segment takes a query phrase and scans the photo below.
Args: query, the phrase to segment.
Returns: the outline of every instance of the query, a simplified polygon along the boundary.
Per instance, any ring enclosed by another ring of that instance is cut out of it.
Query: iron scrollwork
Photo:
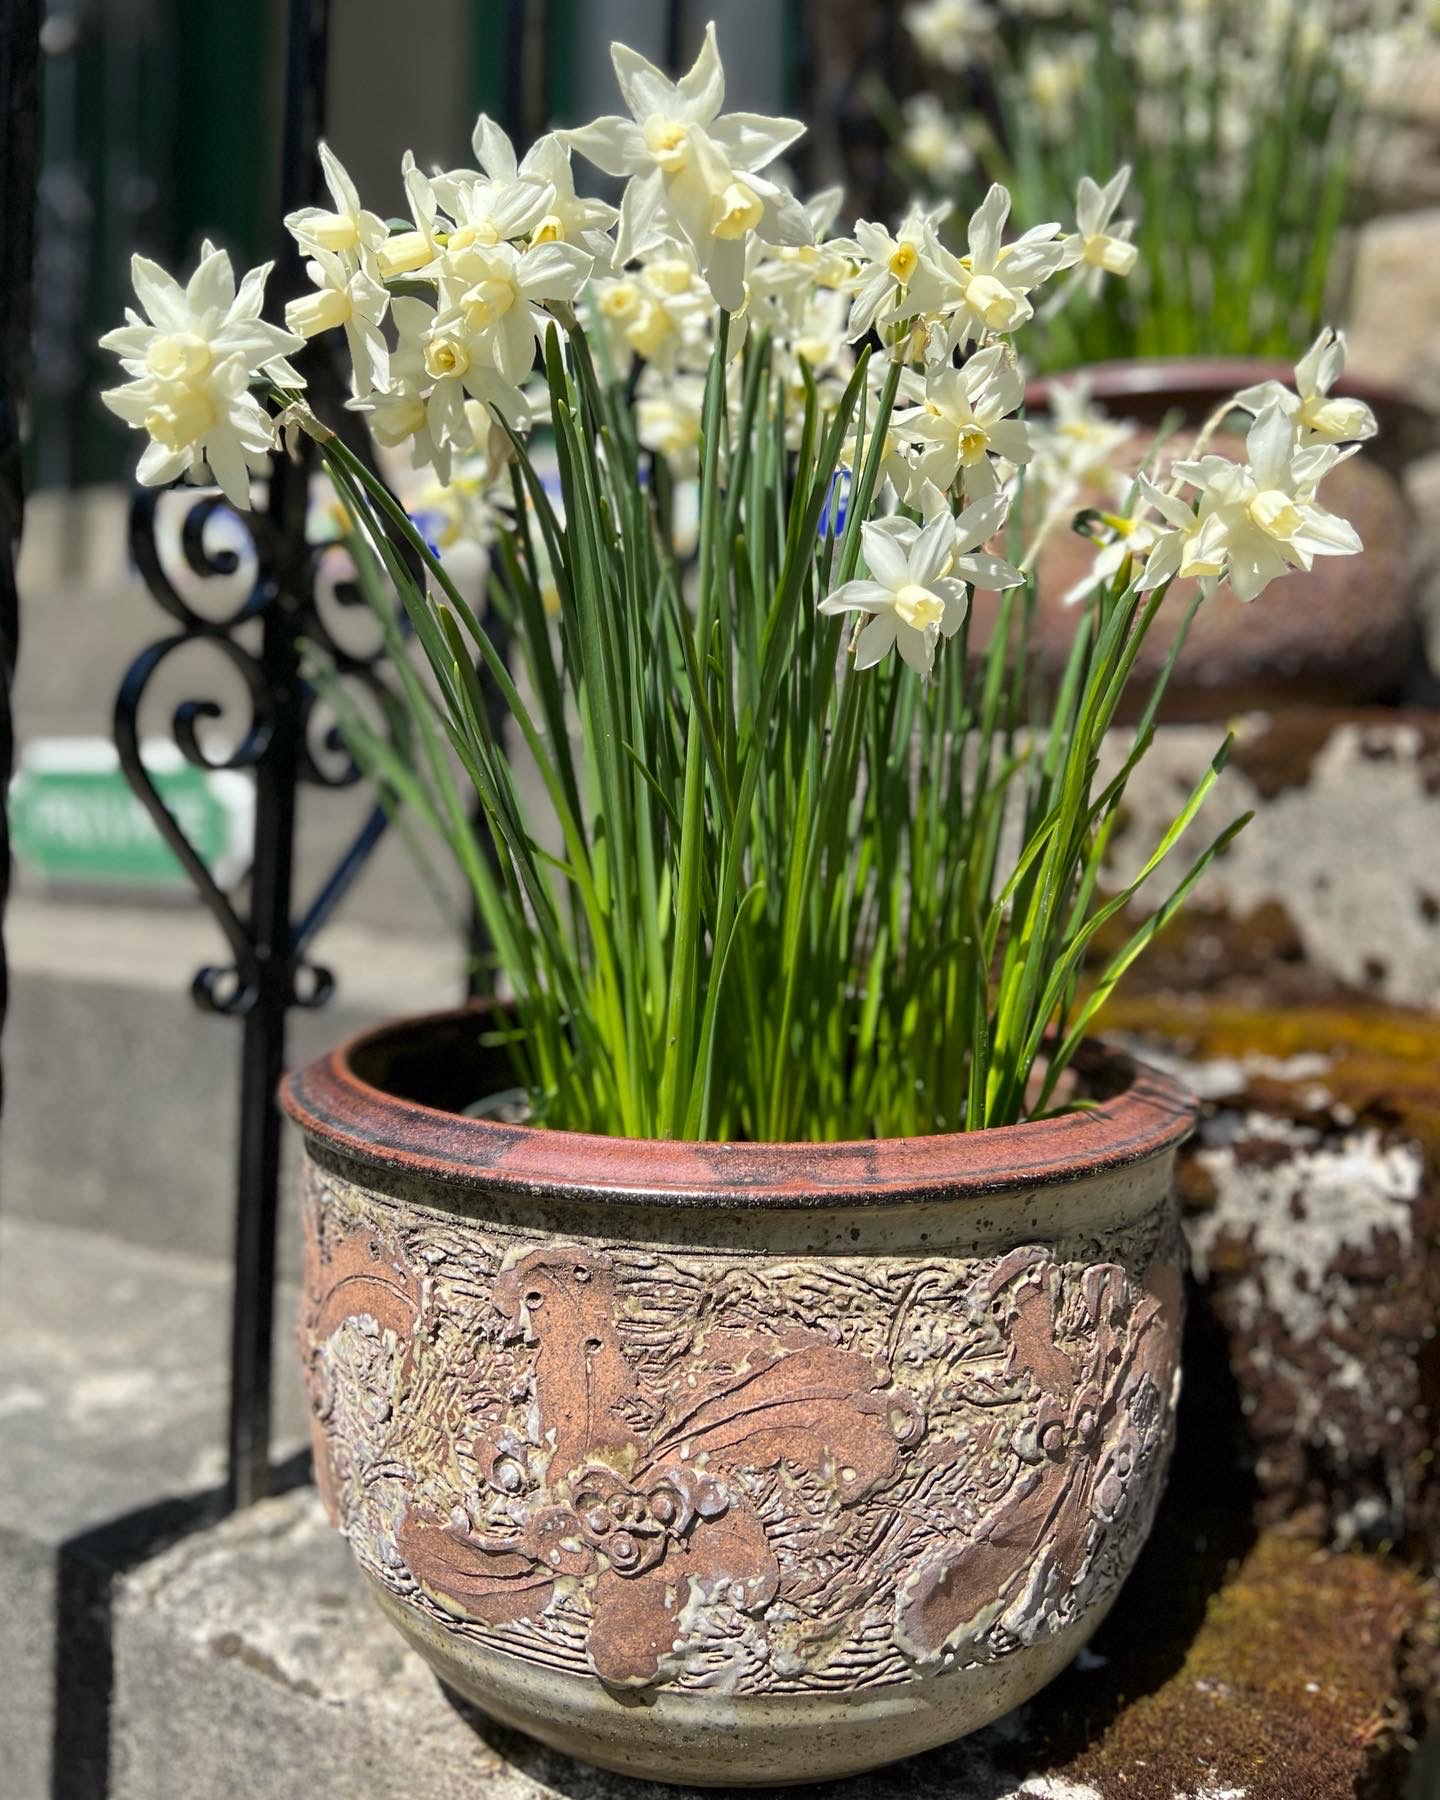
[[[244,728],[224,736],[223,725],[236,709],[212,695],[185,699],[172,709],[169,735],[187,762],[206,771],[251,771],[283,755],[293,762],[281,779],[331,789],[350,787],[361,777],[316,689],[303,679],[276,686],[255,640],[264,631],[313,644],[343,679],[363,687],[382,708],[392,701],[382,670],[384,645],[358,649],[330,628],[324,605],[354,603],[343,578],[324,580],[324,566],[344,549],[337,543],[306,543],[297,558],[278,540],[276,518],[267,510],[241,515],[218,493],[203,490],[187,503],[173,548],[166,544],[163,515],[176,490],[137,489],[131,508],[130,550],[148,590],[177,626],[137,656],[121,684],[115,711],[115,737],[126,778],[224,934],[232,962],[198,970],[191,988],[200,1007],[230,1016],[247,1014],[260,1000],[263,947],[257,944],[252,925],[195,849],[144,762],[140,729],[141,710],[153,680],[178,651],[206,645],[243,687]],[[285,1001],[291,1007],[314,1008],[327,1002],[335,986],[329,971],[309,960],[306,949],[360,872],[388,824],[387,810],[378,802],[289,932]],[[213,612],[201,609],[179,585],[182,568],[202,584],[244,582],[243,596]],[[243,533],[243,547],[225,540]]]

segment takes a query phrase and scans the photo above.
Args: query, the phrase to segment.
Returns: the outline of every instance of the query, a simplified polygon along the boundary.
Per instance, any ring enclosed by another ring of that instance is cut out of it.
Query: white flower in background
[[[523,249],[504,241],[488,247],[472,244],[457,254],[448,251],[440,282],[441,308],[426,349],[426,363],[433,378],[461,375],[473,365],[491,365],[510,385],[519,386],[530,373],[550,317],[544,306],[572,305],[591,270],[593,260],[576,246],[555,242]]]
[[[1115,455],[1133,438],[1136,428],[1134,421],[1114,419],[1091,403],[1089,383],[1081,376],[1067,381],[1050,381],[1047,390],[1048,419],[1032,422],[1030,429],[1035,455],[1031,472],[1053,491],[1068,492],[1083,487],[1104,487],[1118,475],[1112,466]],[[1123,477],[1128,490],[1130,476]]]
[[[322,139],[317,148],[327,188],[334,203],[334,211],[310,206],[286,215],[283,224],[300,245],[310,253],[327,252],[351,259],[352,264],[365,253],[374,252],[389,234],[385,221],[362,207],[357,188],[340,162]]]
[[[413,230],[396,232],[387,238],[375,252],[376,271],[382,280],[398,279],[425,269],[442,253],[437,237],[438,204],[431,181],[417,166],[412,153],[407,149],[402,159],[402,179],[414,224]]]
[[[903,127],[901,143],[904,154],[912,164],[937,185],[951,183],[969,173],[975,166],[975,153],[937,96],[926,92],[909,96],[902,107]]]
[[[967,253],[958,257],[934,242],[930,253],[939,270],[943,292],[941,310],[951,317],[944,353],[988,334],[1011,334],[1034,315],[1028,293],[1064,266],[1066,252],[1057,222],[1032,227],[1011,245],[1002,240],[1012,201],[1007,189],[994,184],[969,222]]]
[[[529,150],[520,164],[520,175],[541,183],[551,191],[549,208],[534,226],[531,236],[531,244],[560,242],[574,245],[593,258],[598,267],[609,268],[612,264],[615,246],[610,234],[619,218],[618,209],[598,200],[578,196],[575,190],[570,150],[558,134],[552,133],[540,138]]]
[[[633,355],[664,371],[672,371],[680,361],[703,367],[710,354],[710,325],[715,308],[692,256],[680,245],[669,245],[638,268],[614,278],[593,279],[586,289],[599,320],[612,365],[610,375],[617,379],[626,375]]]
[[[895,415],[896,433],[919,445],[918,477],[946,492],[962,477],[968,494],[973,497],[994,492],[1001,483],[994,459],[1018,466],[1030,461],[1033,449],[1027,424],[1009,417],[1024,400],[1024,385],[1006,345],[1001,344],[976,353],[959,370],[945,364],[926,373],[921,402]]]
[[[935,241],[932,221],[924,214],[912,213],[893,234],[877,222],[857,220],[852,239],[840,241],[837,247],[852,260],[855,269],[850,282],[853,296],[846,333],[853,342],[872,330],[933,310],[940,300],[940,288],[934,264]]]
[[[545,215],[555,197],[552,185],[520,171],[509,136],[485,114],[480,114],[472,135],[472,148],[483,173],[460,169],[433,177],[431,185],[436,201],[454,223],[445,247],[446,260],[473,246],[487,248],[527,237]]]
[[[1275,380],[1259,384],[1236,395],[1238,404],[1256,415],[1277,404],[1297,423],[1302,444],[1360,441],[1374,437],[1378,428],[1372,409],[1361,400],[1331,397],[1329,392],[1345,367],[1346,341],[1343,333],[1326,326],[1306,353],[1295,366],[1296,393]]]
[[[1094,60],[1092,39],[1081,35],[1058,48],[1037,48],[1028,55],[1024,70],[1024,90],[1029,109],[1046,137],[1055,142],[1067,135],[1074,127],[1078,101],[1089,79]]]
[[[904,22],[922,56],[931,62],[953,72],[961,72],[986,55],[993,43],[998,23],[997,14],[981,0],[922,0],[905,11]]]
[[[636,391],[635,413],[636,435],[639,443],[654,454],[663,456],[676,476],[692,477],[698,473],[705,383],[705,376],[691,373],[670,377],[649,369],[642,375]]]
[[[1227,540],[1226,521],[1217,513],[1198,513],[1178,497],[1162,490],[1142,474],[1138,479],[1138,490],[1144,503],[1129,533],[1121,533],[1121,542],[1111,548],[1124,552],[1145,557],[1145,567],[1137,587],[1145,592],[1172,578],[1198,580],[1202,590],[1211,591],[1225,572]],[[1102,552],[1097,562],[1104,562],[1107,552]]]
[[[1255,421],[1246,438],[1248,462],[1241,466],[1218,454],[1175,464],[1174,477],[1200,489],[1199,517],[1218,516],[1223,528],[1226,573],[1237,599],[1252,601],[1268,584],[1294,568],[1309,570],[1316,556],[1358,554],[1364,546],[1351,524],[1319,507],[1315,498],[1318,482],[1350,453],[1333,444],[1299,445],[1296,423],[1280,405],[1269,406]]]
[[[144,485],[162,485],[183,475],[203,480],[207,467],[235,507],[248,508],[250,472],[263,473],[274,435],[270,417],[248,390],[252,377],[263,376],[288,387],[304,386],[303,379],[286,360],[286,353],[301,347],[303,340],[260,317],[270,263],[247,272],[237,289],[229,256],[206,240],[195,272],[184,288],[160,266],[140,256],[132,258],[132,278],[144,315],[127,308],[125,325],[104,335],[100,345],[116,354],[130,382],[100,395],[107,407],[133,428],[145,430],[151,439],[138,464],[138,478]]]
[[[852,611],[872,616],[857,633],[852,646],[856,669],[874,666],[897,645],[903,660],[924,678],[930,673],[939,636],[952,637],[963,622],[969,603],[965,583],[952,573],[956,557],[956,525],[947,511],[932,519],[907,546],[881,524],[869,523],[860,530],[868,576],[844,583],[820,603],[819,610],[829,616]]]
[[[344,328],[353,368],[355,394],[362,398],[386,379],[388,350],[381,326],[389,304],[389,293],[373,272],[370,251],[364,251],[358,261],[346,258],[337,253],[318,249],[305,268],[317,291],[288,302],[286,309],[286,325],[304,340],[336,327]]]
[[[712,23],[693,68],[676,83],[624,44],[612,44],[611,55],[620,89],[633,117],[608,116],[561,136],[607,174],[630,177],[622,202],[618,259],[622,264],[657,238],[679,237],[693,251],[717,304],[731,312],[743,308],[746,242],[754,235],[776,244],[804,244],[812,235],[806,215],[794,197],[759,173],[804,132],[801,122],[743,113],[719,116],[724,97],[724,77]]]
[[[877,491],[888,487],[897,496],[908,496],[915,482],[915,469],[909,453],[909,446],[897,428],[893,416],[881,442],[877,479]],[[872,424],[868,423],[863,442],[853,427],[843,442],[838,457],[838,467],[853,478],[858,477],[865,467],[877,438]],[[873,418],[874,406],[873,399],[869,411]]]
[[[1089,175],[1080,177],[1076,203],[1077,232],[1064,240],[1065,262],[1083,268],[1083,285],[1089,294],[1097,293],[1105,274],[1126,277],[1134,270],[1139,249],[1129,240],[1135,224],[1130,219],[1111,226],[1132,172],[1127,164],[1102,188]]]
[[[923,529],[942,516],[950,522],[953,531],[952,562],[946,572],[983,591],[997,591],[1022,584],[1026,578],[1024,571],[983,548],[1005,527],[1010,511],[1009,495],[994,493],[964,509],[958,516],[952,516],[949,498],[929,481],[921,483],[912,501],[921,513],[921,524],[898,513],[876,521],[876,528],[887,531],[908,552]]]

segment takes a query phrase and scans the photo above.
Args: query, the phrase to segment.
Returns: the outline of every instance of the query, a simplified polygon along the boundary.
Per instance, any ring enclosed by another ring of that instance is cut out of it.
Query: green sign
[[[102,739],[33,740],[26,748],[9,796],[12,843],[17,863],[33,877],[52,883],[170,889],[187,886],[188,877],[122,774],[114,747]],[[236,772],[203,770],[185,762],[173,745],[157,743],[142,746],[142,757],[158,791],[192,845],[223,886],[245,867],[254,794],[248,779]]]

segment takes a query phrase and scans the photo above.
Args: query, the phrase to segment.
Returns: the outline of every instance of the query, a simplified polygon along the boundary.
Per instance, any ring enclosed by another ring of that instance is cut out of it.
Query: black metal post
[[[308,580],[306,517],[311,463],[307,438],[297,461],[277,456],[270,483],[268,507],[276,589],[263,608],[261,671],[271,706],[270,743],[257,766],[250,922],[256,991],[243,1025],[236,1203],[227,1500],[232,1507],[247,1505],[269,1492],[275,1272],[282,1121],[275,1096],[285,1068],[288,1011],[293,1001],[292,920],[293,856],[306,701],[301,680],[298,638]],[[290,212],[315,198],[316,142],[323,129],[329,0],[290,0],[281,192],[283,211]],[[300,257],[289,235],[281,264],[281,291],[292,295],[302,287]]]

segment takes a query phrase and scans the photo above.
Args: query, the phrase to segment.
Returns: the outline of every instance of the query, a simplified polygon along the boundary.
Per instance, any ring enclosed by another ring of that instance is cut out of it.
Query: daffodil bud
[[[307,339],[325,331],[344,325],[351,317],[351,302],[348,293],[342,289],[327,287],[288,302],[286,309],[286,323],[290,330]]]
[[[415,272],[434,259],[435,250],[429,240],[419,230],[410,230],[391,235],[376,251],[376,263],[382,280],[393,280]]]

